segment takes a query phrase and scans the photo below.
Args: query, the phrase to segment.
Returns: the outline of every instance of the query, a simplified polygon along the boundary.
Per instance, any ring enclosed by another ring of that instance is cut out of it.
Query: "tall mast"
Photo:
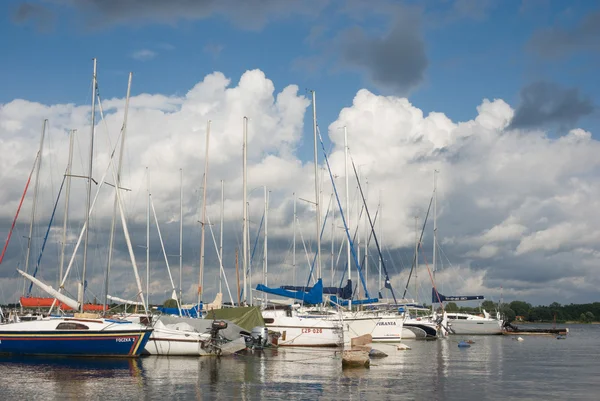
[[[93,70],[92,93],[91,127],[90,148],[87,193],[86,205],[85,228],[82,274],[81,289],[81,298],[79,299],[80,305],[80,311],[84,313],[85,283],[87,264],[87,255],[89,236],[89,232],[91,197],[91,186],[93,174],[93,161],[95,122],[95,107],[97,84],[97,63],[95,57],[93,60]]]
[[[269,194],[266,186],[264,186],[264,252],[263,276],[263,285],[268,286],[267,276],[268,270],[268,210]],[[265,292],[265,306],[267,301],[267,296]]]
[[[433,278],[435,278],[436,267],[437,245],[437,174],[438,170],[434,170],[434,205],[433,228],[433,247],[432,266]]]
[[[149,289],[150,281],[150,251],[149,247],[150,243],[150,192],[149,187],[150,183],[149,172],[148,167],[146,167],[146,176],[147,180],[146,185],[146,305],[150,306],[149,305],[149,299],[150,287]]]
[[[381,242],[383,242],[383,238],[382,234],[383,232],[382,226],[383,214],[383,207],[381,197],[381,189],[379,192],[379,221],[378,219],[379,230],[380,234],[379,235]],[[379,263],[378,270],[379,274],[378,281],[378,285],[379,291],[381,291],[382,285],[382,265],[381,258],[379,258]],[[383,244],[381,244],[381,248],[383,251]]]
[[[123,125],[121,132],[121,142],[118,165],[117,172],[117,181],[115,184],[115,191],[119,191],[120,187],[122,167],[125,141],[127,122],[129,105],[131,84],[132,80],[132,73],[130,72],[129,74],[125,105]],[[115,229],[118,199],[115,192],[115,196],[113,206],[113,212],[111,224],[107,267],[105,279],[105,289],[104,308],[108,301],[108,295],[109,279],[111,267],[114,242]],[[70,184],[70,177],[68,177],[67,188],[67,192]],[[61,277],[62,275],[62,254],[61,256]],[[68,197],[67,195],[66,205],[68,205]],[[65,218],[65,230],[66,228],[66,216]]]
[[[33,228],[36,212],[37,200],[39,184],[39,176],[42,160],[43,146],[45,133],[48,120],[44,119],[42,127],[42,132],[40,141],[40,145],[38,153],[36,169],[36,176],[34,185],[34,189],[32,210],[29,231],[27,247],[26,259],[25,266],[25,272],[28,273],[29,259],[30,259],[32,240],[33,232]],[[25,278],[23,289],[23,295],[24,297],[27,281]]]
[[[183,261],[182,254],[183,246],[182,242],[183,234],[183,177],[182,170],[180,167],[180,219],[179,224],[180,222],[179,231],[179,298],[180,306],[183,302],[182,297],[182,279]]]
[[[318,141],[317,134],[316,104],[316,92],[312,91],[313,124],[314,142],[314,160],[315,182],[315,195],[316,217],[316,235],[317,251],[316,257],[317,277],[322,278],[321,265],[321,245],[320,238],[321,224],[320,222],[321,218],[320,214],[319,193],[318,159],[317,142]]]
[[[210,132],[211,123],[210,119],[207,123],[206,141],[205,158],[205,166],[203,182],[203,192],[202,211],[201,232],[200,255],[199,285],[198,290],[198,304],[199,306],[202,300],[203,290],[203,281],[205,261],[204,247],[205,241],[206,206],[207,181],[208,167],[209,146]]]
[[[292,257],[293,279],[293,285],[296,285],[296,217],[296,195],[294,191],[293,196],[293,249]]]
[[[364,220],[364,228],[365,232],[364,239],[364,252],[365,260],[363,269],[365,273],[365,280],[368,284],[369,269],[368,271],[369,257],[368,247],[369,233],[369,223],[367,217]],[[365,194],[365,208],[367,207],[366,205],[368,198],[368,180],[365,176],[366,193]]]
[[[360,264],[361,262],[361,250],[360,243],[361,245],[360,231],[361,209],[361,202],[359,190],[357,184],[356,191],[356,217],[357,215],[356,224],[357,224],[356,231],[356,247],[357,259]],[[357,179],[360,185],[360,178],[361,174],[360,171],[361,167],[359,165],[358,170],[358,174]],[[361,294],[361,288],[362,287],[358,286],[358,293],[359,299]],[[357,270],[357,283],[360,279],[359,274]],[[366,282],[366,277],[365,280]]]
[[[220,242],[219,249],[220,259],[219,282],[219,293],[222,293],[222,286],[223,256],[223,238],[224,216],[224,182],[225,181],[221,180],[221,202],[220,225]]]
[[[346,214],[345,212],[346,220],[346,225],[350,230],[350,210],[349,187],[348,160],[348,152],[347,129],[344,125],[344,144],[345,166],[345,186],[346,208]],[[351,237],[347,236],[347,270],[348,280],[351,280],[351,249],[350,238]]]
[[[60,259],[59,280],[57,287],[58,289],[62,280],[64,268],[64,257],[66,244],[66,240],[68,217],[71,179],[73,154],[74,136],[76,130],[70,130],[69,135],[69,150],[68,163],[65,175],[66,175],[66,185],[65,204],[63,220],[63,229],[61,247]]]
[[[243,297],[242,301],[246,304],[247,294],[247,279],[248,257],[247,259],[248,251],[248,220],[247,197],[247,140],[248,118],[244,116],[243,121],[243,225],[242,232],[243,230],[242,249],[242,260],[243,292]]]
[[[331,285],[335,287],[334,280],[334,254],[335,232],[335,207],[332,207],[332,214],[331,235],[331,256],[330,254],[331,260]],[[332,195],[333,197],[333,192]]]
[[[418,258],[419,244],[418,222],[418,216],[414,216],[415,222],[415,271],[414,269],[415,277],[415,291],[414,298],[415,296],[415,301],[418,301],[418,274],[417,276],[418,268],[418,262],[419,256]]]

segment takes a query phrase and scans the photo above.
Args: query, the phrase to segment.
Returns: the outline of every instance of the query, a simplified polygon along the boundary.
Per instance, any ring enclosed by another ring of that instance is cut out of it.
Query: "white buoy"
[[[397,350],[411,350],[411,348],[405,344],[401,344],[403,343],[397,345]]]
[[[521,337],[519,337],[515,340],[522,342],[520,341],[524,341],[525,340]]]

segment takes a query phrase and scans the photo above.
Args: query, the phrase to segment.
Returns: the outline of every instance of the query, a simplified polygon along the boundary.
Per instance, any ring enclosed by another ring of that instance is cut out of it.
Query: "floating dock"
[[[506,324],[504,328],[503,335],[517,335],[515,334],[523,335],[567,335],[570,329],[566,328],[520,328],[516,326],[510,324]]]

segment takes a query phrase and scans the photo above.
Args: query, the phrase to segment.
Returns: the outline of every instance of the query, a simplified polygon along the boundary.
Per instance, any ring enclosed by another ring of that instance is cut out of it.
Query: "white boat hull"
[[[502,320],[492,318],[487,316],[485,317],[478,316],[461,313],[447,313],[447,323],[450,330],[450,334],[463,335],[497,335],[502,334]]]
[[[381,342],[392,343],[401,342],[403,333],[403,328],[404,316],[393,314],[376,314],[360,312],[346,312],[344,315],[344,324],[347,325],[347,334],[352,338],[361,336],[367,334],[371,334],[373,342]]]
[[[194,330],[194,328],[186,324],[170,325],[166,326],[159,321],[154,324],[154,330],[144,350],[146,354],[154,355],[177,356],[208,356],[215,355],[226,356],[247,348],[244,339],[240,337],[232,341],[219,344],[218,350],[211,345],[211,336],[207,333],[200,333]]]
[[[262,313],[267,328],[272,331],[280,333],[278,341],[279,346],[329,347],[338,347],[343,345],[343,337],[342,328],[340,322],[337,318],[304,316],[295,311],[289,316],[289,311],[281,310],[264,310]]]

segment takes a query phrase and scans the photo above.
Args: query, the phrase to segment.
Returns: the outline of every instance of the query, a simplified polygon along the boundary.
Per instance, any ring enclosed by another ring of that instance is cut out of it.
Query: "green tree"
[[[593,313],[589,311],[585,313],[586,318],[588,322],[590,322],[594,321],[594,317],[595,318]]]
[[[496,310],[496,305],[493,301],[487,300],[486,300],[482,302],[481,307],[486,310],[486,311],[491,312]]]
[[[514,300],[516,301],[512,301],[509,305],[510,309],[511,309],[515,312],[516,316],[523,316],[525,320],[528,320],[529,314],[530,311],[532,307],[529,303],[522,301]]]
[[[448,312],[458,312],[459,310],[459,309],[458,305],[454,302],[448,302],[445,307],[445,310]]]
[[[515,311],[511,308],[510,308],[509,304],[502,304],[500,308],[500,312],[502,315],[504,320],[510,322],[514,321],[516,317],[516,315]]]
[[[163,304],[164,307],[167,308],[177,308],[177,301],[174,299],[167,299]]]

